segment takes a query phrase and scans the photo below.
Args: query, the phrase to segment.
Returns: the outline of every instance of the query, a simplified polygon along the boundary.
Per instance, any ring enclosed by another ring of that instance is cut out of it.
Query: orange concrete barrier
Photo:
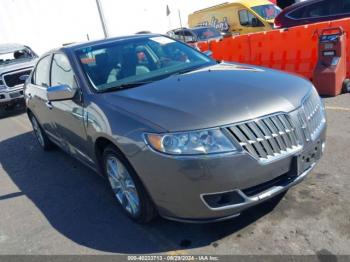
[[[206,42],[199,42],[198,44],[197,42],[197,47],[203,52],[208,51],[209,49],[209,44]]]
[[[350,18],[337,20],[295,27],[292,28],[251,34],[226,38],[220,41],[214,41],[207,44],[198,44],[199,48],[203,51],[210,49],[213,53],[213,57],[218,60],[222,60],[236,62],[244,63],[273,68],[299,74],[311,80],[318,58],[318,32],[328,27],[336,27],[341,26],[346,33],[347,44],[347,77],[350,77]]]

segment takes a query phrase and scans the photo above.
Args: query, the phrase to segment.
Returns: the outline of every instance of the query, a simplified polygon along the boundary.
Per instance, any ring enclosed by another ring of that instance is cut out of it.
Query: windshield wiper
[[[105,89],[99,90],[100,93],[110,92],[120,90],[131,88],[147,84],[154,82],[154,81],[142,81],[138,82],[134,82],[121,84],[117,86],[110,87]]]

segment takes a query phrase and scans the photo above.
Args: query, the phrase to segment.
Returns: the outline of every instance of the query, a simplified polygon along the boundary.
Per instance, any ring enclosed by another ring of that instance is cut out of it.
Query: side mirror
[[[29,77],[29,75],[22,75],[18,78],[22,81],[25,82]]]
[[[63,85],[59,85],[50,87],[47,89],[47,97],[48,101],[71,100],[75,95],[76,93],[76,89],[74,89],[68,85],[64,84]]]
[[[211,50],[206,50],[208,51],[205,51],[202,53],[209,57],[212,57],[213,53]]]

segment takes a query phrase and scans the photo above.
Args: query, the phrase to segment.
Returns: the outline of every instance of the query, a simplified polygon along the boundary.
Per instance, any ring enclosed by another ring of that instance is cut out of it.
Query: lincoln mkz
[[[157,215],[173,220],[189,222],[207,222],[224,220],[237,216],[244,210],[284,192],[304,179],[320,159],[325,146],[326,119],[322,101],[312,84],[303,78],[270,69],[233,63],[218,62],[185,44],[161,35],[148,34],[114,38],[65,46],[49,52],[42,56],[25,84],[25,96],[29,118],[39,144],[45,151],[56,145],[107,178],[117,203],[130,218],[141,223],[148,222]]]

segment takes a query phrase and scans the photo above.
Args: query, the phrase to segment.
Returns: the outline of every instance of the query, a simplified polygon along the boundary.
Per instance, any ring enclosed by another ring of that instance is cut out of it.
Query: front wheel
[[[146,223],[151,221],[156,215],[156,210],[148,194],[135,172],[130,165],[118,151],[115,147],[109,146],[104,150],[103,159],[104,171],[116,199],[118,203],[129,217],[133,220],[139,223]]]

